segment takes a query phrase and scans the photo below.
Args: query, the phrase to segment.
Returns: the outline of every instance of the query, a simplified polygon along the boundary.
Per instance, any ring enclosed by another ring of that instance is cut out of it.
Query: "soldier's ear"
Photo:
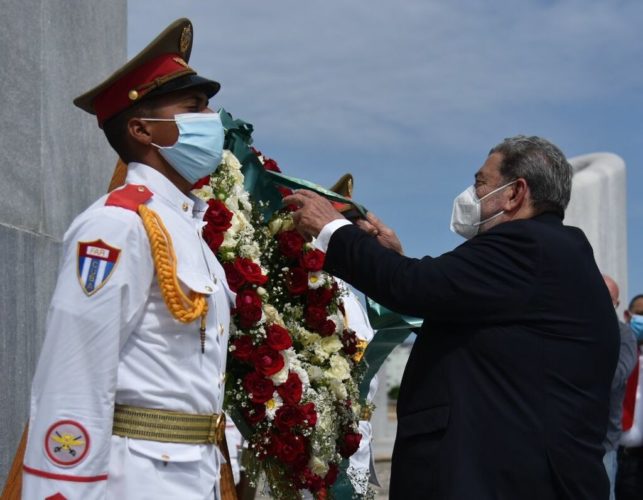
[[[128,136],[136,143],[147,146],[149,146],[152,141],[151,124],[148,122],[139,118],[130,118],[127,123],[127,127],[126,128]]]

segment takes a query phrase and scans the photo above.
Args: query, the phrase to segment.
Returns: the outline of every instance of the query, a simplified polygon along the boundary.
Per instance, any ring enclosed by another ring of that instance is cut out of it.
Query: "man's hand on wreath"
[[[293,214],[293,219],[297,230],[306,238],[317,237],[322,228],[331,221],[344,218],[332,205],[327,199],[309,190],[297,190],[293,194],[283,198],[283,205],[293,205],[298,208]]]
[[[361,219],[356,222],[357,226],[366,232],[376,237],[377,241],[383,246],[403,255],[403,250],[401,242],[394,231],[383,223],[382,221],[371,212],[367,212],[367,220]]]

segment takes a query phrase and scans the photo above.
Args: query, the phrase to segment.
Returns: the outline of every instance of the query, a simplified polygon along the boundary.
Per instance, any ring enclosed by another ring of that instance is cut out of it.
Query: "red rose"
[[[324,480],[326,486],[330,486],[335,483],[339,473],[339,467],[334,463],[330,463],[329,468],[325,477]]]
[[[297,232],[292,230],[290,231],[283,231],[277,235],[279,249],[284,256],[291,259],[297,259],[301,255],[305,241],[303,237]]]
[[[313,493],[318,493],[324,486],[324,480],[319,476],[315,474],[306,466],[301,473],[301,477],[299,481],[299,485],[301,489],[307,489]]]
[[[250,395],[251,401],[254,403],[264,403],[272,398],[274,390],[274,385],[271,380],[256,372],[251,372],[244,377],[243,382],[243,387]]]
[[[303,268],[308,271],[313,272],[322,270],[324,263],[325,253],[317,249],[313,249],[306,252],[300,258],[300,263]]]
[[[325,307],[329,305],[333,298],[334,294],[334,290],[331,288],[323,287],[323,286],[316,289],[312,289],[307,291],[306,301],[309,305],[313,305],[321,307]]]
[[[277,391],[278,393],[286,404],[295,405],[301,400],[303,389],[302,383],[298,375],[294,372],[289,372],[288,378],[284,383],[277,387]]]
[[[288,330],[276,324],[270,324],[266,329],[266,333],[267,337],[266,342],[268,346],[277,351],[285,350],[292,346],[292,340]]]
[[[359,446],[362,436],[358,433],[350,432],[345,434],[339,446],[339,452],[342,457],[348,458],[356,452]]]
[[[257,285],[262,285],[268,280],[268,276],[263,275],[262,272],[261,267],[248,258],[237,258],[234,263],[234,267],[245,279],[249,283]]]
[[[285,432],[283,433],[276,433],[272,435],[271,451],[280,459],[287,464],[293,465],[307,461],[306,446],[306,440],[303,436],[293,434],[289,432]]]
[[[284,360],[281,354],[270,347],[266,345],[262,345],[253,352],[252,356],[252,360],[256,370],[264,376],[270,376],[280,371],[284,366]]]
[[[231,355],[237,359],[243,361],[249,361],[252,355],[254,348],[251,337],[247,335],[233,339],[232,344],[234,346],[234,350],[231,351]]]
[[[253,404],[253,407],[249,409],[244,409],[243,411],[246,421],[251,425],[255,425],[264,420],[266,414],[265,410],[265,406],[262,404]]]
[[[318,324],[316,329],[319,334],[323,337],[327,337],[335,333],[336,329],[336,325],[331,319],[327,319],[322,321],[322,322]]]
[[[279,167],[278,166],[277,162],[272,159],[269,159],[264,157],[264,161],[263,165],[265,170],[281,173],[281,171]]]
[[[238,315],[241,328],[249,328],[253,326],[261,319],[262,313],[262,301],[258,294],[253,290],[243,290],[238,293],[236,299],[236,308],[235,313]]]
[[[308,290],[308,273],[304,270],[300,268],[293,268],[290,272],[287,278],[286,283],[288,290],[291,295],[300,295],[304,293]]]
[[[225,262],[223,265],[227,280],[229,286],[232,291],[237,292],[241,286],[245,284],[246,280],[243,275],[236,268],[233,263],[229,262]]]
[[[208,245],[214,254],[218,251],[224,239],[224,233],[216,230],[209,225],[204,226],[202,234],[205,241]]]
[[[293,192],[292,190],[281,186],[277,186],[277,190],[278,190],[282,197],[282,198],[290,195],[294,193]],[[297,207],[293,205],[289,205],[288,207],[289,211],[295,211],[293,210]]]
[[[208,208],[205,214],[204,219],[213,230],[223,232],[231,227],[231,221],[233,214],[226,206],[223,202],[217,199],[212,199],[208,201]]]
[[[300,406],[300,410],[301,410],[304,418],[307,423],[311,427],[315,426],[317,421],[317,415],[314,403],[311,402]]]
[[[304,417],[301,411],[298,407],[290,405],[282,405],[276,412],[274,422],[277,428],[285,432],[298,425],[302,424],[304,420]]]
[[[325,308],[320,307],[311,305],[311,306],[306,307],[304,316],[307,324],[310,328],[315,329],[327,318],[327,313]]]
[[[198,180],[192,187],[193,190],[199,189],[204,186],[209,184],[210,178],[211,177],[208,175]]]
[[[357,353],[357,347],[358,339],[354,331],[346,328],[343,332],[341,339],[343,346],[344,351],[347,355],[352,356]]]

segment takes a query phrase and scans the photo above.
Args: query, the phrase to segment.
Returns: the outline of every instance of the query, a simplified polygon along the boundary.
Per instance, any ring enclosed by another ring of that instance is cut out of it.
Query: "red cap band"
[[[164,54],[143,64],[121,78],[107,89],[94,98],[93,105],[101,129],[104,122],[114,116],[140,101],[145,94],[178,77],[190,74],[196,74],[181,57],[178,53],[173,54]]]

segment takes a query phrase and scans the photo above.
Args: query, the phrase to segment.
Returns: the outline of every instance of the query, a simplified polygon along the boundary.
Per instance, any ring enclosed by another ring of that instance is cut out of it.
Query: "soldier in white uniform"
[[[192,41],[192,25],[186,18],[172,24],[139,54],[99,86],[73,101],[80,107],[96,116],[111,145],[128,165],[126,185],[101,198],[74,220],[64,237],[60,274],[48,315],[46,336],[32,386],[28,442],[24,460],[23,499],[211,499],[216,497],[222,456],[218,448],[224,428],[222,416],[223,386],[232,296],[219,263],[201,237],[205,204],[188,194],[193,181],[214,171],[220,160],[224,133],[218,115],[208,108],[208,99],[218,91],[219,84],[196,75],[188,65]]]

